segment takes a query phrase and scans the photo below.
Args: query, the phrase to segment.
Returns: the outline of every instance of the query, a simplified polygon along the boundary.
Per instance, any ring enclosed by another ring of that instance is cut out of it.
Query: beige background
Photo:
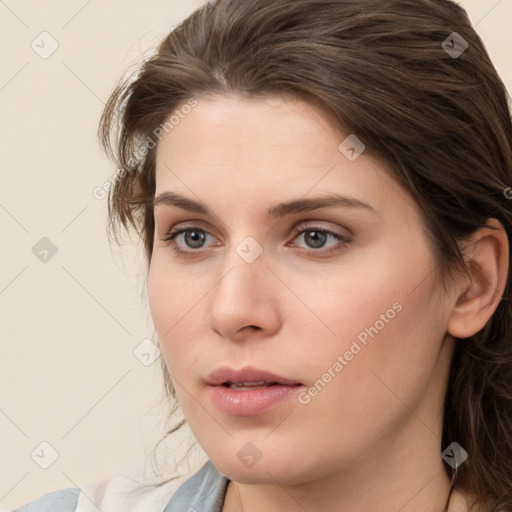
[[[51,490],[93,482],[143,462],[161,436],[166,409],[162,399],[159,363],[145,366],[133,353],[142,341],[154,335],[146,300],[140,300],[144,287],[140,254],[128,246],[110,250],[105,233],[106,201],[94,198],[93,190],[107,182],[114,170],[98,150],[96,139],[97,123],[105,100],[117,79],[165,34],[167,30],[202,4],[201,0],[138,1],[91,0],[45,1],[0,0],[0,138],[1,142],[0,207],[1,264],[0,269],[0,328],[2,348],[0,362],[0,509],[13,507]],[[512,0],[467,0],[462,2],[487,46],[493,60],[508,88],[512,89],[512,41],[509,24],[512,17]],[[57,253],[42,263],[31,250],[45,236],[57,247]],[[40,467],[51,462],[52,449],[39,443],[48,442],[60,455],[47,470]],[[59,48],[45,60],[39,55],[51,49],[55,39]],[[140,354],[147,354],[147,345],[140,346]]]

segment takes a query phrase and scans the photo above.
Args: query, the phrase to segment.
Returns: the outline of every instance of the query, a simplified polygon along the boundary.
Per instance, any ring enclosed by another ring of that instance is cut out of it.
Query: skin
[[[156,196],[169,190],[205,204],[212,212],[211,216],[168,205],[155,206],[155,239],[148,281],[149,304],[162,351],[182,409],[195,437],[219,471],[230,479],[223,511],[411,511],[443,511],[451,485],[441,454],[442,409],[454,340],[477,332],[494,312],[503,291],[508,259],[507,238],[499,222],[497,232],[484,228],[475,233],[466,250],[471,275],[460,273],[445,293],[438,280],[418,208],[379,162],[365,152],[352,162],[337,148],[348,134],[340,134],[321,111],[293,97],[273,96],[262,99],[218,96],[204,99],[158,143],[156,167]],[[205,377],[222,364],[237,369],[249,363],[305,384],[303,391],[314,385],[365,328],[369,328],[397,303],[402,307],[307,405],[294,397],[257,416],[228,416],[213,406]],[[274,218],[267,215],[267,209],[282,202],[323,196],[333,192],[366,202],[371,208],[331,207]],[[253,263],[246,263],[235,250],[248,235],[255,239],[263,251]],[[206,230],[203,246],[180,234],[171,245],[163,240],[171,228]],[[262,456],[254,466],[246,468],[236,453],[250,441]],[[342,235],[344,243],[327,234],[316,246],[312,226]],[[453,494],[449,511],[467,510],[461,493]],[[176,246],[190,253],[182,257],[172,249]]]

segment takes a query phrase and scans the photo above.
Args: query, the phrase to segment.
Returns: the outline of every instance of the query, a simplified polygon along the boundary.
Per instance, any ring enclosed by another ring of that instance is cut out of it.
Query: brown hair
[[[169,116],[192,99],[218,94],[257,96],[279,93],[292,94],[324,109],[345,132],[356,134],[372,155],[388,165],[394,178],[410,193],[423,213],[425,228],[442,277],[448,277],[457,264],[463,264],[458,243],[492,217],[502,222],[511,240],[511,205],[504,190],[512,184],[512,128],[507,92],[465,11],[451,0],[219,0],[196,11],[166,36],[155,55],[145,62],[137,75],[117,85],[101,117],[100,143],[121,169],[109,197],[109,228],[116,241],[119,228],[135,228],[144,246],[148,264],[151,260],[154,233],[155,149],[163,129],[170,130]],[[504,295],[493,317],[479,333],[456,343],[445,402],[442,449],[456,440],[470,455],[456,473],[455,487],[461,488],[489,511],[512,510],[512,316],[509,274]],[[177,405],[169,376],[163,364],[166,388],[176,411]],[[447,49],[460,47],[465,40],[468,49],[457,55]],[[182,427],[183,420],[169,432]]]

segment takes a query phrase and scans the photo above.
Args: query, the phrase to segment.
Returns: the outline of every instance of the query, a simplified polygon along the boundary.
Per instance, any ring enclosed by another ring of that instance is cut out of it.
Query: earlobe
[[[467,338],[479,332],[485,325],[495,311],[503,295],[507,280],[508,271],[509,247],[507,234],[502,224],[497,219],[489,219],[485,227],[479,228],[468,239],[463,254],[469,274],[461,274],[458,280],[456,301],[448,320],[447,332],[456,338]]]

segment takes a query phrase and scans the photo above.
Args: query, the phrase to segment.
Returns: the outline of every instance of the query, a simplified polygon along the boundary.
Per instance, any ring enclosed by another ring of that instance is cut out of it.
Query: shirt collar
[[[211,461],[207,461],[200,470],[189,478],[179,487],[170,500],[163,512],[221,512],[223,505],[229,481],[229,479],[221,474],[215,467]]]

